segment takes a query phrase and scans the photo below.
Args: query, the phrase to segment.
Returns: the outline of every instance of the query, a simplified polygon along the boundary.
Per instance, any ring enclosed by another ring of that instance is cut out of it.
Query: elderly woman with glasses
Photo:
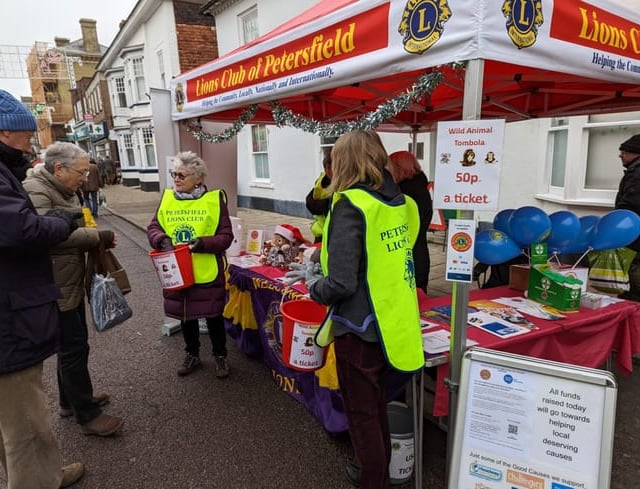
[[[88,366],[89,348],[85,308],[86,252],[101,245],[106,248],[114,247],[116,243],[113,231],[80,226],[66,240],[50,250],[55,280],[62,293],[62,298],[57,301],[60,311],[60,340],[57,369],[59,390],[60,417],[68,417],[74,415],[85,435],[108,436],[121,429],[124,423],[122,418],[108,415],[100,408],[110,400],[108,394],[94,394]],[[39,214],[49,213],[53,209],[62,209],[83,215],[76,193],[89,175],[89,155],[73,143],[55,142],[46,149],[44,164],[27,177],[23,184]]]
[[[204,182],[207,172],[204,161],[191,151],[178,153],[174,159],[174,168],[171,174],[175,188],[165,190],[158,208],[147,229],[149,243],[155,249],[161,251],[172,250],[177,244],[189,244],[194,272],[195,285],[179,290],[163,290],[165,315],[180,320],[185,344],[185,357],[177,373],[181,376],[188,375],[201,366],[199,332],[199,318],[205,318],[211,342],[215,365],[216,378],[226,378],[230,372],[227,361],[226,335],[222,313],[225,303],[226,292],[225,287],[225,252],[234,239],[227,204],[227,194],[221,189],[208,190]]]

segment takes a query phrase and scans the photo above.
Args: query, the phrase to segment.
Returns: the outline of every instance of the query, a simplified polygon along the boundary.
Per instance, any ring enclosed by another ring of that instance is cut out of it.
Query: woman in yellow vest
[[[412,373],[420,370],[424,364],[412,252],[419,228],[419,218],[416,203],[402,193],[385,168],[389,159],[379,136],[373,131],[356,131],[340,136],[332,151],[333,176],[330,189],[333,193],[332,206],[325,224],[321,261],[323,277],[310,275],[306,280],[312,299],[319,303],[330,306],[330,312],[316,335],[316,342],[323,347],[334,341],[338,377],[356,461],[347,465],[347,476],[362,489],[383,489],[389,486],[390,437],[383,380],[389,369]]]
[[[323,166],[324,170],[318,177],[312,189],[306,197],[306,207],[313,216],[314,221],[311,226],[311,230],[314,237],[314,243],[318,243],[322,241],[322,234],[326,217],[329,211],[331,203],[331,194],[327,191],[331,182],[332,172],[332,161],[330,151],[323,157]]]
[[[226,193],[222,190],[208,190],[204,182],[207,172],[204,161],[193,152],[180,152],[174,159],[174,169],[171,174],[175,188],[165,190],[157,211],[147,229],[149,243],[155,250],[166,251],[181,243],[188,243],[191,248],[195,285],[179,290],[163,290],[165,315],[180,320],[185,344],[185,358],[177,373],[182,376],[190,374],[200,366],[199,318],[205,318],[211,342],[215,365],[216,378],[228,377],[229,369],[227,361],[226,334],[222,313],[225,303],[225,251],[233,241],[232,227],[226,203]]]

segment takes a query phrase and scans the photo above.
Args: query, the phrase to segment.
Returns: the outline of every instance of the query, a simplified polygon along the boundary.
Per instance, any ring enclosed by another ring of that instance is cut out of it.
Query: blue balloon
[[[551,231],[547,239],[548,248],[563,249],[576,240],[580,232],[580,222],[578,217],[571,212],[562,210],[553,213],[549,217],[551,224]]]
[[[640,234],[640,218],[635,212],[625,209],[617,209],[602,216],[595,227],[590,244],[593,249],[597,251],[620,248],[628,245],[637,239]]]
[[[495,216],[493,222],[493,229],[501,231],[508,234],[509,232],[509,228],[508,221],[515,209],[505,209],[498,212]]]
[[[530,206],[526,206],[518,209],[513,212],[508,221],[509,229],[509,236],[521,246],[528,246],[533,243],[544,241],[551,231],[551,221],[548,215],[542,210],[536,207]]]
[[[563,249],[562,253],[583,253],[588,250],[596,226],[600,219],[600,217],[595,215],[587,215],[579,218],[580,224],[580,231],[574,241]]]
[[[521,249],[507,234],[495,229],[488,229],[480,232],[476,236],[474,251],[474,256],[480,262],[489,265],[494,265],[506,262],[520,255]]]

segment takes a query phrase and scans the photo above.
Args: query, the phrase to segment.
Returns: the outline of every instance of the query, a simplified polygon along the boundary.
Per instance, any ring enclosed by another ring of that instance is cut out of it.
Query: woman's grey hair
[[[191,151],[185,151],[177,154],[174,158],[174,169],[181,167],[187,168],[193,172],[194,176],[203,178],[207,176],[207,169],[203,160],[195,153]]]
[[[46,170],[53,174],[54,172],[54,166],[56,162],[60,162],[65,167],[71,167],[75,159],[88,158],[88,154],[79,147],[71,143],[65,142],[56,142],[46,147],[44,158],[44,163]]]

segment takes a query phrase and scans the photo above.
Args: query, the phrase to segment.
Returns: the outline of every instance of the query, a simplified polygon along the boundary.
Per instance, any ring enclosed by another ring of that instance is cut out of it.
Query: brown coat
[[[83,192],[98,191],[103,185],[102,180],[98,166],[95,163],[91,162],[89,168],[89,174],[87,180],[83,183],[82,188]]]
[[[94,228],[80,227],[71,234],[68,239],[52,248],[50,252],[55,280],[64,297],[57,302],[61,311],[68,311],[74,309],[83,301],[85,293],[84,281],[85,277],[85,252],[100,245],[100,238],[98,230]],[[49,210],[55,208],[62,208],[81,213],[81,209],[76,194],[65,188],[46,170],[43,166],[24,180],[23,185],[39,214],[44,214]]]

